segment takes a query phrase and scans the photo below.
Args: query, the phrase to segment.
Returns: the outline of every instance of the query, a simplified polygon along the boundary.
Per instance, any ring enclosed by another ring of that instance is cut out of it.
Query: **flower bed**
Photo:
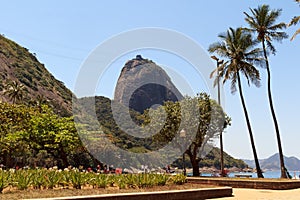
[[[163,186],[169,184],[181,185],[185,183],[186,177],[180,174],[172,176],[164,174],[118,174],[120,175],[112,174],[102,174],[91,172],[82,172],[77,169],[69,170],[63,170],[65,171],[54,169],[50,170],[44,169],[28,169],[26,170],[23,169],[19,170],[0,170],[0,192],[19,190],[50,189],[64,189],[68,188],[73,189],[118,187],[118,189],[137,188],[148,188],[156,186]]]

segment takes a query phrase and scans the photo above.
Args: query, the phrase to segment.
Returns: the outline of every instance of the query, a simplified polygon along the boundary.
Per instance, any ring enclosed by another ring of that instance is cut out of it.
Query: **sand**
[[[300,198],[300,189],[286,190],[267,190],[249,189],[233,189],[233,197],[219,198],[216,199],[223,200],[299,200]]]

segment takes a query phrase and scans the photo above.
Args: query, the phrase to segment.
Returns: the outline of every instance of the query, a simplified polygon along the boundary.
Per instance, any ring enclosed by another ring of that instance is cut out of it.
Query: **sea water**
[[[281,174],[280,171],[266,171],[264,172],[263,173],[264,177],[267,178],[280,178]],[[238,173],[229,173],[229,177],[235,177],[235,175],[241,174],[252,175],[253,178],[257,178],[257,173],[247,173],[241,172],[243,173],[236,172]],[[291,175],[293,179],[294,178],[299,179],[300,173],[300,171],[289,171],[290,177]]]
[[[264,178],[280,178],[281,174],[280,171],[265,171],[264,173],[263,171]],[[232,172],[227,175],[230,177],[235,177],[235,175],[251,175],[253,179],[254,178],[257,178],[257,174],[256,173],[244,172]],[[299,179],[300,173],[300,171],[289,171],[290,177],[291,175],[293,179]],[[201,176],[210,177],[213,175],[210,173],[202,173]],[[187,174],[191,176],[192,176],[192,172],[191,174]]]

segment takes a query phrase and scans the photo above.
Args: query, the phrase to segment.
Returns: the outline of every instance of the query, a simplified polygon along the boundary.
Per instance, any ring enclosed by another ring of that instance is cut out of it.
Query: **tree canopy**
[[[30,107],[23,105],[0,103],[0,162],[8,167],[29,165],[32,166],[38,165],[39,166],[48,166],[58,165],[62,167],[65,167],[73,163],[71,157],[75,155],[77,150],[81,148],[81,144],[74,125],[73,119],[69,117],[61,117],[55,114],[47,105],[43,105],[40,107]],[[43,157],[44,162],[37,159]],[[46,160],[50,161],[47,165]]]
[[[145,123],[150,126],[146,126],[146,131],[156,130],[157,128],[161,126],[159,118],[165,118],[164,126],[161,128],[159,134],[154,134],[152,146],[160,145],[164,145],[172,140],[175,146],[174,149],[177,148],[183,153],[188,155],[193,168],[193,176],[199,176],[199,163],[204,156],[209,153],[213,146],[213,141],[223,129],[227,127],[230,123],[230,118],[225,114],[220,106],[205,93],[202,93],[193,98],[190,97],[186,97],[182,100],[178,102],[168,102],[154,110],[152,109],[145,113],[146,117]],[[148,113],[151,112],[151,118],[157,122],[151,122]],[[185,135],[181,135],[183,130]]]

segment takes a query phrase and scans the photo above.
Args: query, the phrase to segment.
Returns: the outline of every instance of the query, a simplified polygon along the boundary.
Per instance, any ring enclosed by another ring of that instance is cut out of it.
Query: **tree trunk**
[[[66,152],[65,152],[63,147],[61,145],[60,148],[60,156],[63,162],[63,166],[64,165],[63,167],[69,167],[67,166],[69,165],[67,156]]]
[[[191,161],[192,166],[193,170],[193,176],[198,177],[196,176],[200,176],[199,163],[196,159],[193,159],[193,161]]]
[[[193,176],[200,176],[199,164],[200,160],[197,159],[197,154],[192,153],[190,149],[185,152],[189,157],[190,161],[192,165],[193,171]]]
[[[225,177],[226,175],[224,169],[224,165],[223,150],[223,141],[222,136],[223,134],[221,130],[220,135],[220,167],[221,171],[220,173],[221,177]]]
[[[258,178],[264,178],[264,177],[261,170],[259,163],[258,158],[254,141],[253,135],[249,118],[245,103],[245,102],[242,91],[241,82],[239,72],[237,72],[238,85],[239,91],[240,96],[244,112],[247,125],[250,138],[252,148],[254,157],[255,165],[256,165],[257,175]]]
[[[271,76],[268,59],[264,40],[263,39],[262,43],[264,54],[266,64],[267,74],[267,78],[268,94],[269,104],[273,120],[275,128],[277,140],[278,149],[279,153],[280,164],[281,172],[281,178],[287,178],[287,175],[284,163],[284,159],[282,147],[280,135],[279,128],[275,112],[272,99],[271,86]]]
[[[220,134],[220,173],[221,177],[225,177],[226,175],[224,171],[224,160],[223,151],[224,153],[223,148],[223,132],[221,129]],[[218,91],[218,103],[220,107],[221,105],[220,88],[220,82],[219,78],[220,78],[218,67],[219,69],[219,61],[217,61],[217,73],[218,71],[217,79],[218,83],[217,81]]]

